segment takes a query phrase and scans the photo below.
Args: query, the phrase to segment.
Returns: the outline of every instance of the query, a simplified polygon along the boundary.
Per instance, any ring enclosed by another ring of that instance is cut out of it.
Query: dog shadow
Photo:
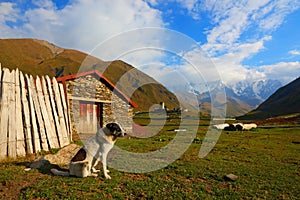
[[[37,159],[36,159],[30,162],[28,161],[20,162],[16,162],[15,165],[19,166],[23,166],[25,167],[24,171],[28,171],[33,170],[35,169],[39,171],[39,173],[44,174],[51,175],[53,176],[51,169],[56,169],[60,171],[68,171],[68,169],[60,167],[60,166],[56,164],[52,164],[49,160],[45,159],[42,157]]]
[[[43,157],[40,157],[32,161],[14,162],[15,165],[19,166],[23,166],[25,167],[24,171],[38,170],[39,173],[51,176],[55,176],[51,171],[51,169],[56,169],[60,171],[69,172],[68,166],[66,166],[62,167],[56,164],[51,163],[51,162]],[[102,167],[102,163],[98,163],[97,167]],[[77,178],[76,176],[71,176],[69,177],[73,177]]]

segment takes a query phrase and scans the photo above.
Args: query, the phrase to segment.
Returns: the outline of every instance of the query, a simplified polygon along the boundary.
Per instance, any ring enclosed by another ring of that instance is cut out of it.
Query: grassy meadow
[[[186,152],[176,161],[162,169],[146,173],[128,173],[109,168],[112,180],[105,180],[102,176],[102,170],[99,177],[78,178],[72,177],[59,177],[51,175],[48,167],[37,170],[24,171],[26,163],[33,160],[35,156],[0,162],[0,199],[300,199],[300,127],[263,129],[259,128],[251,131],[237,132],[223,131],[217,143],[211,152],[204,159],[198,156],[200,148],[208,127],[209,121],[201,120],[197,132],[197,136]],[[133,138],[122,138],[117,141],[117,146],[132,152],[148,152],[156,150],[170,142],[176,134],[173,130],[178,128],[178,118],[167,121],[160,133],[150,138],[145,139]],[[134,120],[144,126],[151,122],[145,116]],[[236,181],[225,180],[224,176],[231,173],[239,177]],[[198,121],[191,119],[189,126],[198,126]]]

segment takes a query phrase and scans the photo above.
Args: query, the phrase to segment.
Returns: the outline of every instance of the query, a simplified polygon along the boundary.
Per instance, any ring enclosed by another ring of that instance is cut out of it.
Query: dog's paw
[[[91,176],[96,177],[98,177],[98,174],[94,173],[91,173]]]
[[[105,174],[105,178],[107,179],[111,179],[111,177],[107,174]]]
[[[100,170],[96,170],[95,168],[92,168],[92,173],[96,173],[100,172]]]
[[[106,173],[109,173],[111,171],[107,170],[106,169]]]

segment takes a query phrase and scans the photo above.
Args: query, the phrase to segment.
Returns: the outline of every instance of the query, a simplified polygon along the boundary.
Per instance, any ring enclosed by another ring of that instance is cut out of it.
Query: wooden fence
[[[40,77],[38,76],[34,79],[32,75],[24,74],[17,69],[11,71],[0,66],[0,89],[1,93],[0,98],[0,159],[8,157],[15,158],[18,156],[24,156],[27,154],[36,153],[42,150],[48,151],[49,149],[58,148],[68,145],[71,140],[70,118],[64,91],[62,84],[58,84],[55,78],[51,79],[47,76]]]

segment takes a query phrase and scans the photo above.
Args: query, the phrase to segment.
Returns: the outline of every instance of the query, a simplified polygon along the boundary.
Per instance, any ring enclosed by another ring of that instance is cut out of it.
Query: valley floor
[[[25,165],[32,161],[36,156],[0,162],[0,199],[296,199],[300,197],[300,127],[263,129],[259,128],[251,131],[237,132],[231,132],[223,131],[217,143],[211,152],[205,158],[198,158],[199,151],[207,130],[207,122],[203,121],[199,126],[196,137],[185,153],[178,159],[166,167],[155,171],[144,173],[131,173],[123,172],[110,168],[111,180],[105,180],[101,175],[101,171],[99,177],[78,178],[70,177],[56,177],[51,174],[47,166],[39,170],[35,169],[28,171],[24,171]],[[145,139],[131,137],[118,140],[116,145],[125,150],[142,153],[154,151],[168,144],[176,136],[174,130],[179,129],[172,120],[165,125],[158,135]],[[228,174],[239,176],[236,181],[229,181],[223,177]]]

